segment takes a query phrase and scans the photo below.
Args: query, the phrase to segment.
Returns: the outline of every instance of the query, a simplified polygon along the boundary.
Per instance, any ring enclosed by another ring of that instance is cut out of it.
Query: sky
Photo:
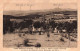
[[[77,9],[77,0],[4,0],[4,4],[3,8],[5,8],[2,10],[6,11],[15,10],[23,10],[21,11],[25,10],[23,11],[34,10],[40,10],[53,9],[59,7],[59,8],[68,9]],[[31,7],[30,8],[30,6],[31,6]]]

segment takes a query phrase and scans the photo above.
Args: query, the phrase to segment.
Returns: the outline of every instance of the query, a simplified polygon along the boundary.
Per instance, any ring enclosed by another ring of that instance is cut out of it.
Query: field
[[[39,33],[35,33],[31,34],[27,33],[28,34],[22,33],[14,33],[8,34],[10,33],[3,35],[3,40],[4,38],[3,43],[4,45],[2,46],[6,47],[35,47],[37,43],[41,44],[41,47],[77,47],[77,37],[73,37],[77,35],[74,34],[70,35],[70,39],[74,39],[74,41],[72,41],[68,39],[63,36],[60,35],[64,33],[50,33],[50,38],[49,36],[48,38],[46,33],[42,33],[42,35],[39,35]],[[27,39],[28,39],[28,45],[26,46],[24,44],[24,40]],[[65,40],[63,41],[59,40],[62,38],[61,37]],[[22,35],[25,34],[24,36]],[[22,36],[19,36],[20,35]]]

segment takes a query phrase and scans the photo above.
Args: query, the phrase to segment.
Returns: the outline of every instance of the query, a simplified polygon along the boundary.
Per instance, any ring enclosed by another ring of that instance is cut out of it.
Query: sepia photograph
[[[48,1],[49,0],[45,0],[47,1],[43,0],[45,2],[41,2],[43,1],[41,0],[40,2],[31,0],[27,0],[26,4],[25,2],[24,4],[25,0],[22,4],[21,2],[19,3],[13,3],[9,2],[11,3],[6,2],[4,3],[3,14],[3,47],[6,48],[24,47],[67,47],[65,48],[72,47],[77,48],[77,41],[78,37],[77,30],[78,32],[77,28],[77,24],[78,26],[77,21],[78,21],[77,16],[78,13],[76,12],[78,11],[77,8],[77,2],[64,2],[64,3],[57,1],[59,2],[54,2],[54,0]]]

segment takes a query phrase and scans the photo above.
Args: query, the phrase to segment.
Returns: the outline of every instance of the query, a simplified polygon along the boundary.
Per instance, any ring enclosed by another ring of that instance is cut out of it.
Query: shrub
[[[25,39],[24,42],[24,46],[28,46],[29,39]]]
[[[41,45],[42,44],[38,43],[34,46],[37,47],[41,47]]]

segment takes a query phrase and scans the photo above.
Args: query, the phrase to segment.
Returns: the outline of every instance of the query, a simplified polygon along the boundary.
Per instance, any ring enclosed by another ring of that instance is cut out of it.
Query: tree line
[[[5,21],[4,19],[3,24],[3,32],[4,34],[8,32],[12,33],[13,31],[14,33],[15,29],[20,29],[21,30],[25,28],[31,29],[33,27],[37,29],[39,28],[43,28],[44,31],[45,29],[45,31],[50,28],[53,30],[51,31],[54,31],[56,27],[58,29],[60,33],[61,33],[63,29],[65,29],[67,33],[71,33],[76,32],[77,34],[77,21],[72,21],[71,23],[69,22],[64,22],[60,23],[62,22],[57,23],[53,20],[50,20],[46,22],[44,21],[45,22],[41,21],[37,21],[35,22],[32,20],[26,20],[19,23],[18,23],[15,21]]]

